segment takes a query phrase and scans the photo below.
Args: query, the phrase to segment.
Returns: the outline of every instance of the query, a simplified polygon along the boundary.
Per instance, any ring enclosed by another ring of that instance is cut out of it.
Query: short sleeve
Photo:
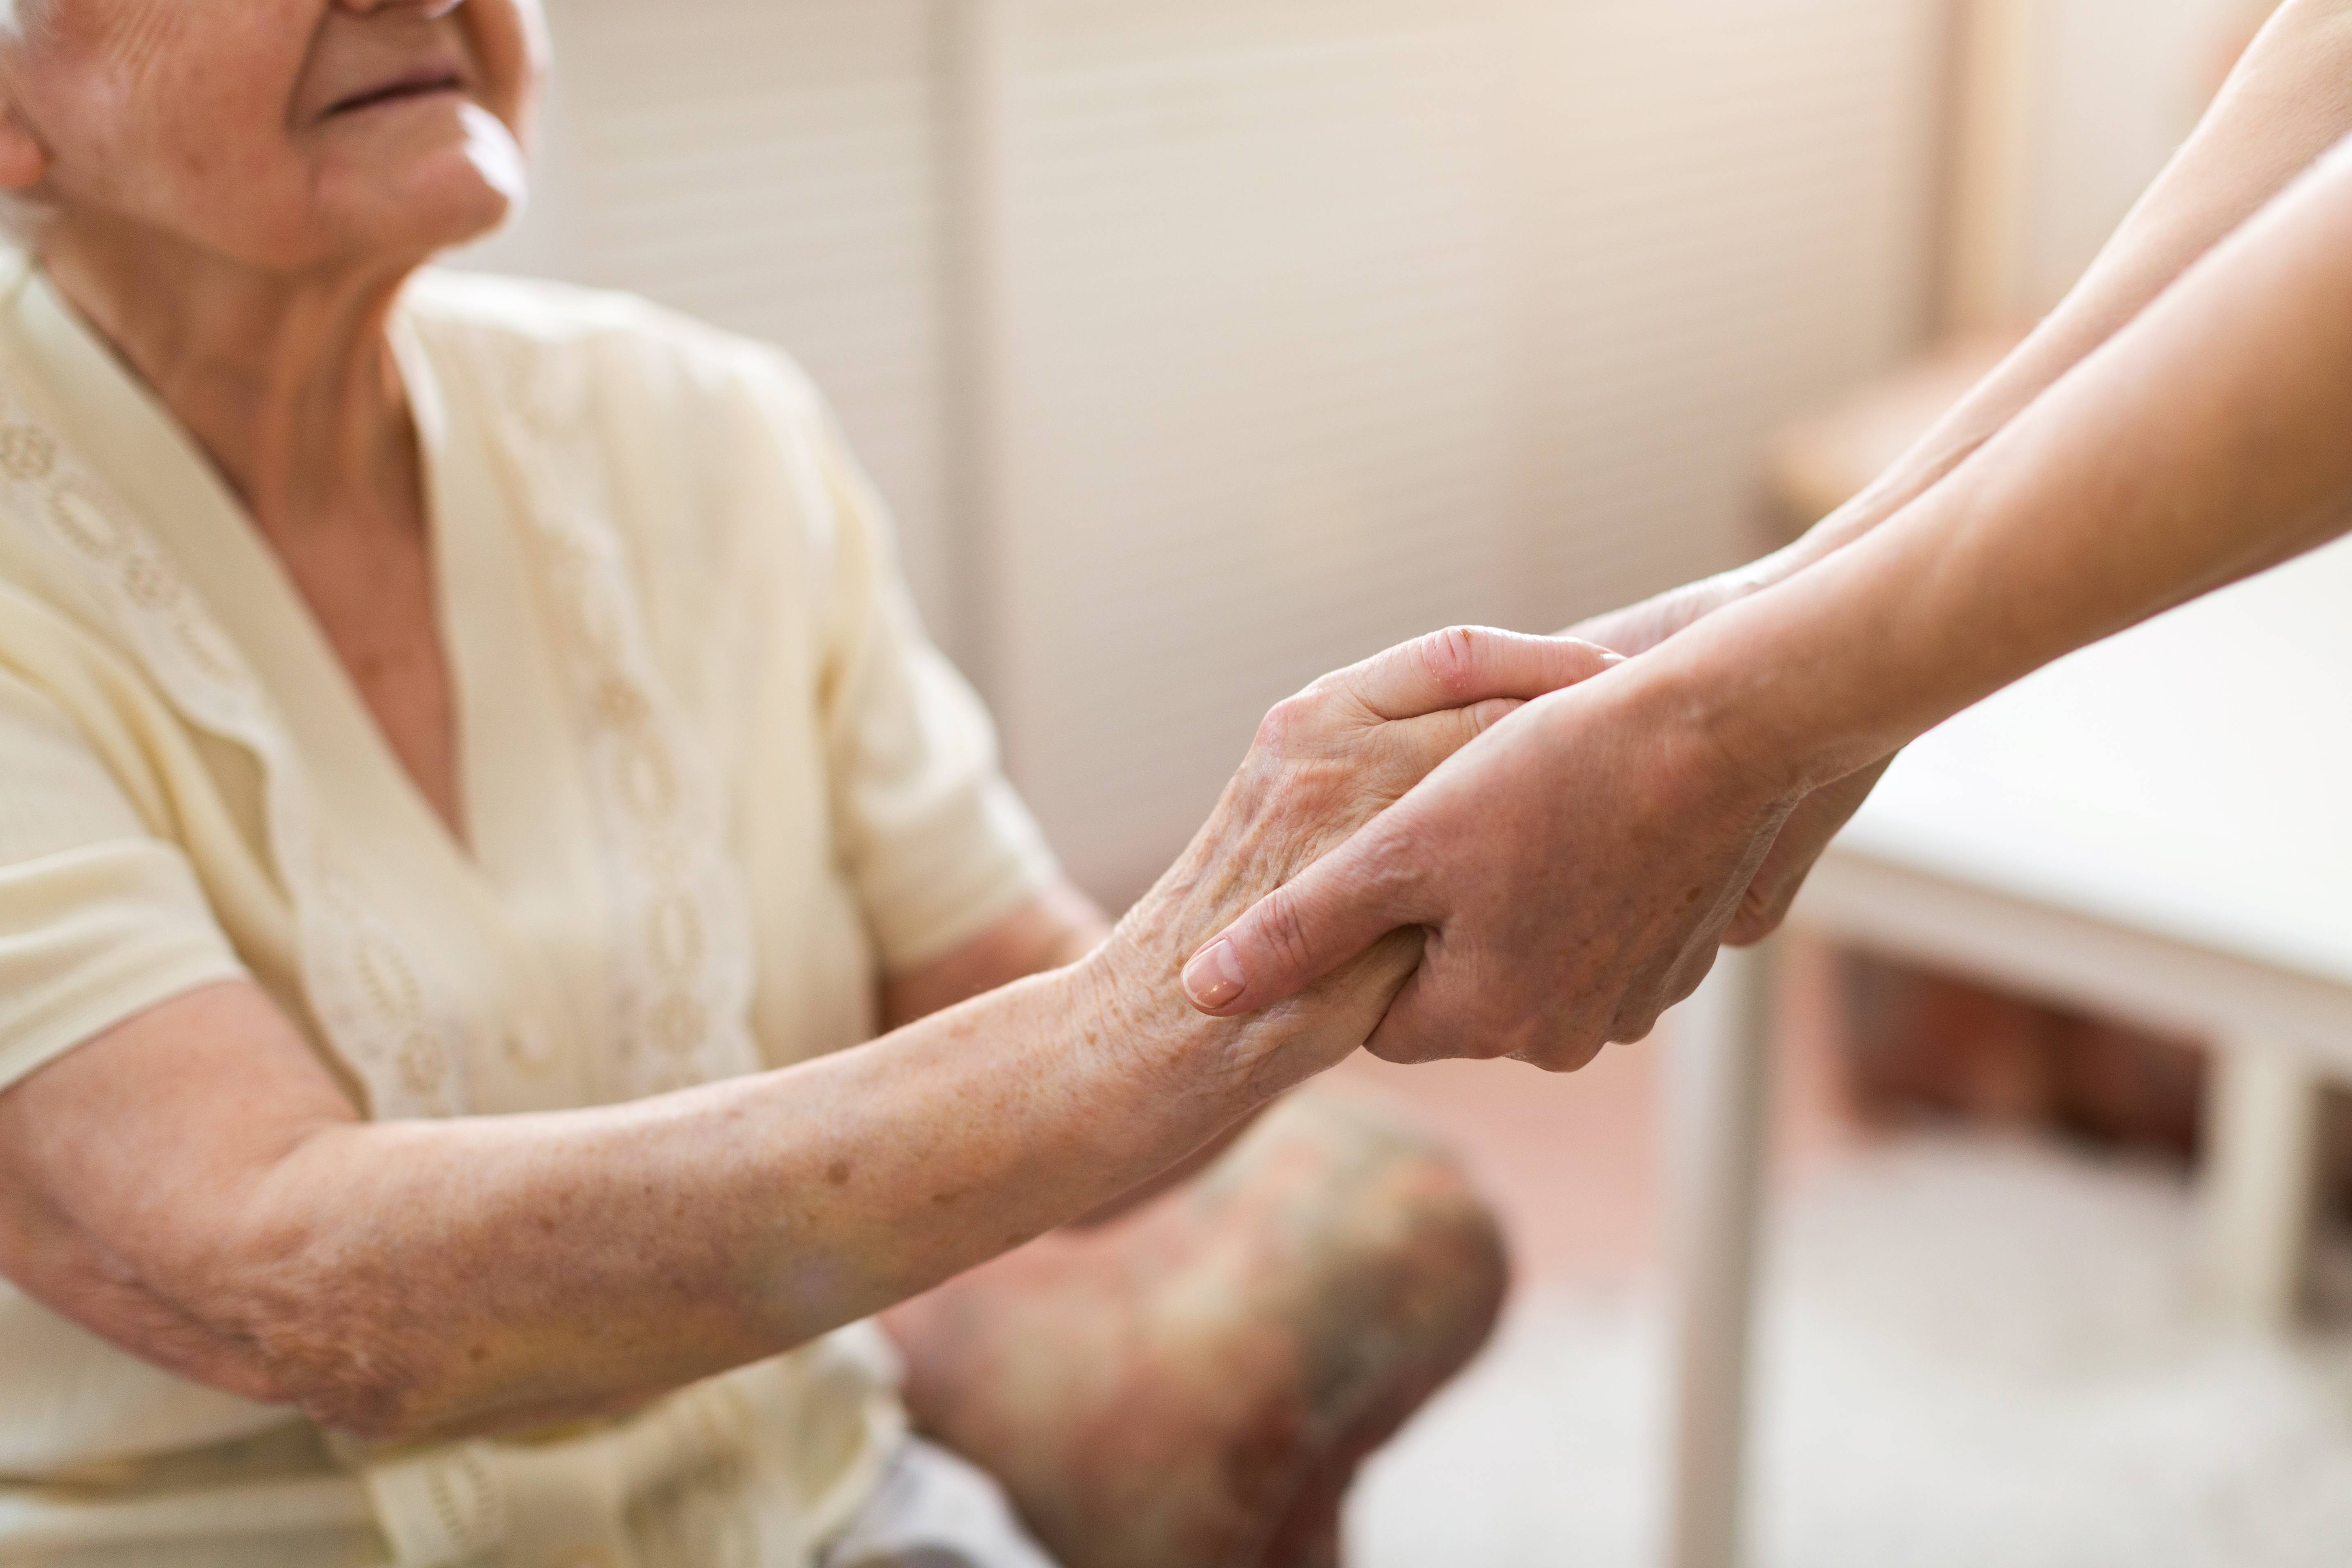
[[[0,1090],[15,1084],[77,1046],[149,1008],[202,985],[247,977],[178,847],[148,832],[114,780],[63,715],[34,689],[0,673]]]
[[[898,565],[894,538],[883,503],[828,423],[822,438],[826,489],[835,515],[835,591],[823,697],[837,845],[877,942],[885,970],[902,971],[980,935],[1045,888],[1060,873],[1035,822],[1001,771],[994,728],[976,693],[926,637]]]

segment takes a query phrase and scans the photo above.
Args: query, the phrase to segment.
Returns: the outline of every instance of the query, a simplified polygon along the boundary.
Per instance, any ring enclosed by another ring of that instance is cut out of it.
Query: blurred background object
[[[930,623],[993,703],[1013,772],[1080,881],[1117,904],[1158,873],[1204,815],[1265,707],[1326,670],[1451,620],[1549,628],[1731,563],[1748,547],[1758,447],[1778,421],[1905,353],[1926,320],[1943,18],[1931,0],[553,0],[562,71],[549,175],[533,215],[483,263],[629,288],[793,348],[828,390],[902,521],[909,567]]]
[[[1117,908],[1164,864],[1210,805],[1264,707],[1322,671],[1450,620],[1549,629],[1742,559],[1813,521],[1874,474],[2062,295],[2169,154],[2272,6],[2268,0],[549,0],[562,61],[546,173],[531,215],[474,263],[634,289],[793,350],[824,384],[900,518],[909,573],[930,626],[992,703],[1013,773],[1080,881]],[[2209,1337],[2186,1283],[2196,1237],[2188,1184],[2207,1074],[2202,1048],[1801,939],[1786,943],[1774,1148],[1785,1213],[1768,1273],[1757,1561],[1780,1564],[2315,1565],[2352,1560],[2352,1355],[2340,1339],[2252,1347]],[[1355,1511],[1362,1568],[1445,1561],[1497,1568],[1658,1559],[1664,1395],[1654,1279],[1657,1222],[1654,1053],[1630,1048],[1565,1081],[1489,1065],[1342,1069],[1355,1091],[1400,1098],[1458,1135],[1507,1215],[1527,1282],[1508,1332],[1486,1368],[1376,1470]]]
[[[2007,353],[2073,282],[2277,5],[2275,0],[2221,0],[2168,6],[2066,0],[1965,0],[1951,6],[1935,321],[1920,352],[1775,433],[1765,454],[1771,542],[1795,536],[1873,479]],[[2206,1107],[2204,1063],[2198,1044],[2057,1009],[1953,977],[1858,954],[1844,960],[1842,1039],[1854,1109],[1879,1121],[1937,1116],[2068,1132],[2190,1162]],[[2326,1202],[2352,1211],[2352,1093],[2328,1092],[2319,1177]]]

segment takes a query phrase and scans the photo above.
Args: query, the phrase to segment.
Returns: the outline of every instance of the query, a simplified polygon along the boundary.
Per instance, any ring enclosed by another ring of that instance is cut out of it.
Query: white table
[[[1920,740],[1819,866],[1791,919],[1795,928],[2117,1019],[2202,1037],[2217,1050],[2203,1170],[2209,1293],[2216,1312],[2253,1329],[2284,1328],[2297,1310],[2310,1224],[2319,1085],[2329,1077],[2352,1080],[2352,542],[2344,542],[2063,660]],[[1680,1301],[1671,1558],[1675,1568],[1728,1568],[1737,1561],[1748,1307],[1761,1180],[1770,964],[1769,952],[1727,957],[1672,1035],[1673,1262]]]

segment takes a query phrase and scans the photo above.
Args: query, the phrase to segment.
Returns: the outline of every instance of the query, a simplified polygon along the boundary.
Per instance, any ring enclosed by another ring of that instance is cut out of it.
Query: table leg
[[[2302,1305],[2314,1215],[2321,1079],[2292,1052],[2258,1037],[2221,1041],[2214,1053],[2205,1123],[2205,1147],[2200,1180],[2204,1230],[2203,1283],[2210,1305],[2224,1320],[2247,1328],[2279,1333],[2292,1327]]]
[[[1668,1058],[1669,1253],[1675,1300],[1673,1441],[1669,1492],[1668,1561],[1672,1568],[1731,1568],[1738,1562],[1751,1302],[1764,1160],[1771,985],[1769,948],[1724,953],[1704,988],[1673,1016]]]

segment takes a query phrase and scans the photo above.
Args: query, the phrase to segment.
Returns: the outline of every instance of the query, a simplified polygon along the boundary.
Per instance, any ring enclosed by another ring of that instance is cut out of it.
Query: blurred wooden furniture
[[[2298,1310],[2311,1210],[2321,1081],[2352,1078],[2352,819],[2345,805],[2352,752],[2344,694],[2352,682],[2352,547],[2339,545],[2068,658],[1921,740],[1822,863],[1794,922],[1867,950],[1978,976],[2011,990],[2211,1043],[2217,1053],[2205,1142],[2206,1284],[2217,1310],[2249,1328],[2285,1329]]]
[[[2345,716],[2352,663],[2352,542],[2347,542],[2067,658],[1945,725],[1912,746],[1816,870],[1792,916],[1792,927],[2116,1020],[2206,1039],[2217,1053],[2203,1145],[2204,1286],[2218,1316],[2252,1331],[2283,1331],[2297,1316],[2307,1258],[2322,1084],[2352,1079],[2352,730]],[[1674,1265],[1680,1300],[1673,1560],[1679,1568],[1728,1568],[1737,1552],[1748,1310],[1761,1180],[1770,980],[1769,952],[1732,956],[1680,1017],[1675,1037]],[[1818,517],[1876,474],[2002,351],[1998,336],[1958,342],[1782,439],[1773,454],[1774,496],[1792,518]]]

